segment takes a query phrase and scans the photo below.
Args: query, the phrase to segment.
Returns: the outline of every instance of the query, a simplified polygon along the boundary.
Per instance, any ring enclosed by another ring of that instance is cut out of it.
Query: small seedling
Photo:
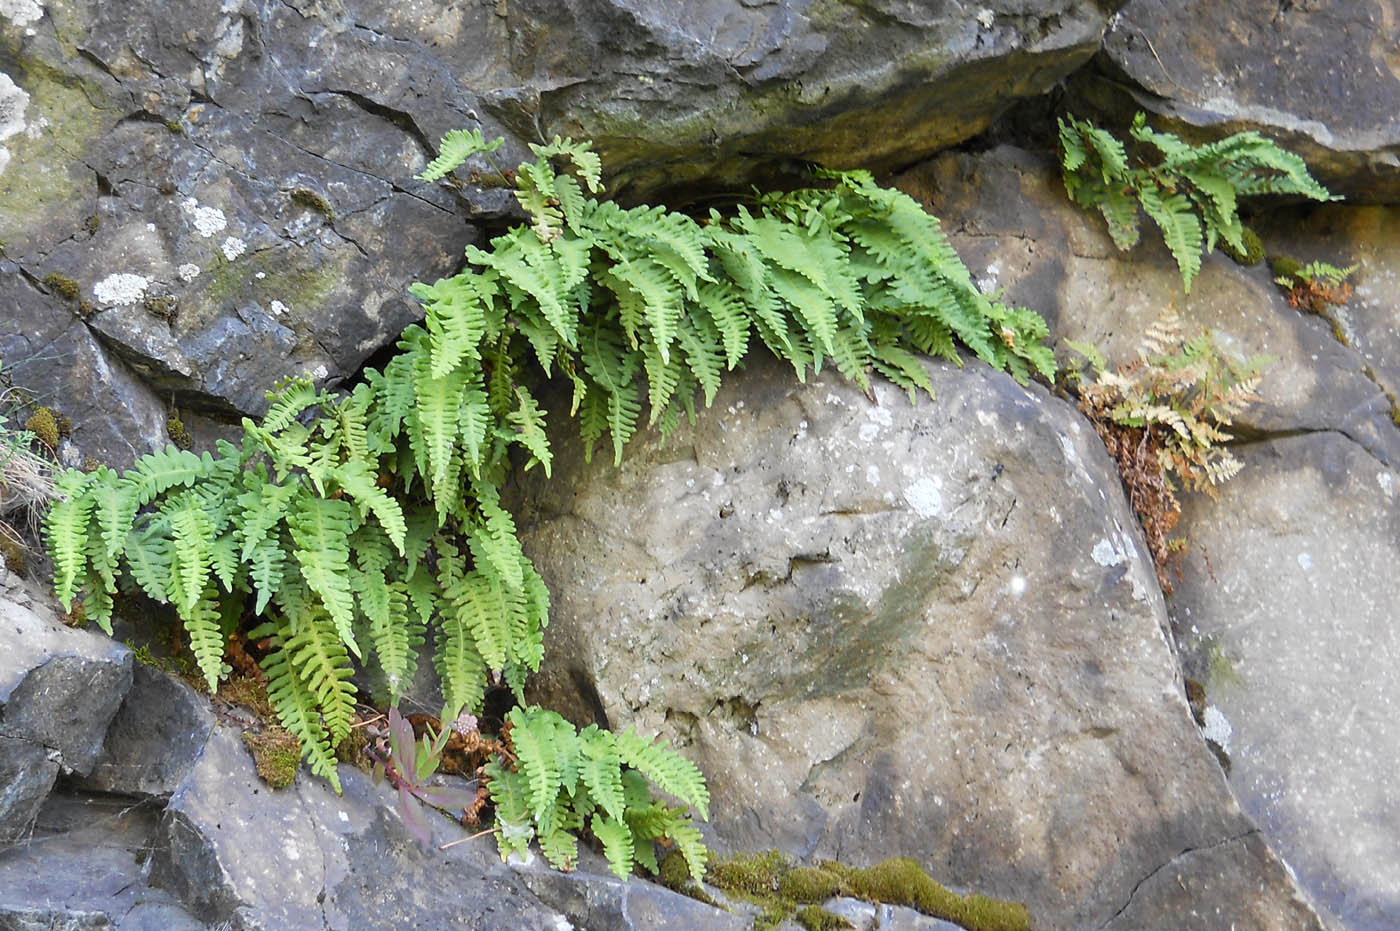
[[[386,778],[398,790],[401,818],[413,837],[425,846],[431,844],[431,832],[419,803],[459,815],[475,803],[477,794],[475,786],[461,789],[441,786],[431,786],[426,783],[437,771],[451,732],[448,727],[436,734],[429,726],[421,739],[415,740],[412,724],[398,712],[397,707],[391,707],[387,714],[388,729],[387,738],[381,738],[374,751],[375,761],[373,773],[376,783]]]

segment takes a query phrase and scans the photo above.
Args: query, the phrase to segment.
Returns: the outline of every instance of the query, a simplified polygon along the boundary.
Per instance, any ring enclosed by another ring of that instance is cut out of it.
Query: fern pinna
[[[1127,251],[1139,242],[1138,205],[1157,224],[1178,266],[1186,292],[1199,272],[1202,252],[1210,252],[1221,239],[1239,254],[1248,253],[1244,226],[1238,215],[1239,197],[1266,194],[1285,194],[1323,201],[1336,199],[1310,175],[1302,159],[1253,131],[1240,132],[1210,144],[1191,146],[1172,134],[1151,129],[1140,111],[1131,123],[1130,137],[1142,147],[1150,146],[1155,155],[1129,151],[1110,133],[1074,116],[1058,121],[1064,183],[1071,198],[1086,209],[1097,209],[1103,214],[1116,247]]]
[[[914,393],[932,390],[918,352],[959,360],[958,345],[1023,381],[1055,370],[1040,316],[983,297],[931,217],[904,194],[880,187],[864,172],[822,173],[820,187],[758,198],[751,207],[697,221],[683,214],[596,200],[602,167],[588,146],[556,139],[516,173],[517,197],[532,220],[467,253],[469,268],[452,277],[411,287],[425,307],[425,321],[404,331],[397,356],[346,394],[320,393],[304,378],[279,387],[261,424],[245,420],[241,445],[220,442],[217,456],[166,449],[120,475],[109,469],[64,475],[47,525],[59,596],[66,606],[80,595],[87,615],[108,630],[115,596],[126,581],[178,612],[210,687],[222,677],[225,640],[249,608],[261,621],[248,633],[271,647],[263,662],[275,708],[315,771],[338,786],[333,748],[352,726],[351,662],[376,666],[393,701],[412,678],[419,647],[431,636],[445,699],[442,720],[480,709],[487,684],[504,682],[518,697],[541,660],[549,593],[522,548],[499,493],[515,449],[524,468],[552,468],[545,413],[530,387],[551,376],[567,384],[588,454],[606,435],[616,462],[643,420],[668,434],[700,399],[707,405],[756,340],[793,365],[799,379],[829,363],[864,387],[876,371]],[[505,853],[537,839],[552,862],[568,866],[578,830],[591,830],[620,874],[637,862],[654,870],[651,839],[674,841],[699,875],[703,849],[682,810],[652,804],[647,779],[704,814],[707,798],[699,773],[675,755],[633,736],[572,728],[541,709],[518,709],[511,714],[517,761],[496,759],[487,770],[498,808],[497,840]],[[422,179],[437,179],[471,156],[495,148],[475,132],[450,133]]]

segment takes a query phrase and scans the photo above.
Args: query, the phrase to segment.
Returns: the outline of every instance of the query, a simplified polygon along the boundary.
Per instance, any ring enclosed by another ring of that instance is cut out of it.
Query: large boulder
[[[1217,253],[1208,257],[1190,295],[1183,295],[1175,266],[1150,225],[1140,246],[1126,254],[1113,248],[1100,219],[1068,203],[1053,165],[1045,158],[1003,147],[980,155],[947,155],[902,177],[899,183],[944,218],[955,244],[984,285],[1046,314],[1058,335],[1098,344],[1115,364],[1131,360],[1147,326],[1170,307],[1241,357],[1263,354],[1274,357],[1259,388],[1263,398],[1236,420],[1244,472],[1220,488],[1220,499],[1189,497],[1178,532],[1190,544],[1171,609],[1189,675],[1203,683],[1206,732],[1228,751],[1234,792],[1313,895],[1354,929],[1395,925],[1394,843],[1381,812],[1397,808],[1392,787],[1384,775],[1400,764],[1392,721],[1369,711],[1394,701],[1390,672],[1396,510],[1394,479],[1400,457],[1395,401],[1400,375],[1395,363],[1400,307],[1393,284],[1400,271],[1396,208],[1333,205],[1277,210],[1250,218],[1270,254],[1357,267],[1349,279],[1356,291],[1349,302],[1320,316],[1289,306],[1266,264],[1244,267]]]
[[[131,651],[100,634],[66,628],[43,603],[33,603],[13,576],[0,568],[0,752],[0,848],[14,844],[31,833],[38,812],[60,773],[88,774],[100,755],[107,728],[132,682]]]
[[[528,154],[524,144],[559,133],[597,139],[619,191],[635,199],[702,178],[708,187],[745,186],[758,175],[813,161],[834,166],[906,164],[974,135],[1017,99],[1042,92],[1094,54],[1111,5],[1080,0],[991,0],[972,12],[938,3],[755,3],[715,0],[660,5],[626,0],[441,5],[200,0],[172,15],[168,3],[55,0],[0,8],[0,252],[0,356],[28,389],[69,415],[82,452],[121,465],[168,438],[164,405],[228,420],[265,409],[264,392],[283,376],[308,373],[323,384],[339,385],[420,314],[405,285],[451,272],[482,223],[517,210],[494,166],[455,188],[414,181],[445,130],[467,125],[509,139],[496,162],[508,168]]]
[[[1111,464],[1092,430],[1065,403],[979,366],[929,365],[938,400],[918,404],[878,381],[870,396],[824,375],[800,386],[788,371],[759,360],[721,392],[714,410],[661,446],[653,437],[637,442],[623,467],[583,466],[574,441],[561,439],[553,481],[531,480],[521,489],[521,532],[555,598],[545,649],[553,661],[537,682],[537,694],[584,720],[666,736],[701,766],[712,791],[712,839],[721,850],[779,847],[801,857],[836,857],[862,865],[895,854],[917,857],[946,882],[1027,902],[1036,927],[1321,927],[1318,920],[1235,802],[1191,718],[1168,635],[1161,593]]]
[[[1400,72],[1393,52],[1400,43],[1400,25],[1390,0],[1335,0],[1312,2],[1185,0],[1130,0],[1113,18],[1104,38],[1105,77],[1081,82],[1076,90],[1083,105],[1128,116],[1133,108],[1155,112],[1170,128],[1215,137],[1243,129],[1260,130],[1303,156],[1325,184],[1353,199],[1387,203],[1400,201]]]
[[[1350,930],[1400,927],[1400,836],[1394,816],[1400,811],[1400,791],[1391,775],[1400,763],[1400,724],[1392,710],[1400,704],[1400,633],[1395,623],[1400,587],[1395,570],[1400,561],[1400,476],[1340,433],[1318,432],[1253,444],[1240,451],[1246,470],[1221,489],[1219,501],[1194,500],[1182,521],[1192,545],[1173,605],[1191,670],[1206,686],[1211,728],[1229,745],[1231,783],[1239,800],[1297,872],[1300,882]]]

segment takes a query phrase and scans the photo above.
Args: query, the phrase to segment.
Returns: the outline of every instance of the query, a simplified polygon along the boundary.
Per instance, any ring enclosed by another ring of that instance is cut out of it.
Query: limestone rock
[[[188,685],[159,670],[138,663],[133,666],[133,682],[107,732],[101,755],[82,784],[90,790],[136,796],[147,795],[169,796],[177,787],[200,754],[214,721],[207,699],[197,693]]]
[[[0,354],[32,390],[71,416],[82,452],[119,466],[167,441],[161,404],[230,421],[265,410],[264,392],[284,375],[309,374],[324,384],[339,385],[421,313],[405,286],[453,272],[465,245],[482,239],[477,223],[519,212],[493,167],[454,188],[414,181],[445,130],[469,125],[510,140],[497,162],[509,168],[529,154],[524,144],[559,133],[596,139],[615,177],[614,191],[636,200],[684,183],[733,188],[814,161],[834,166],[903,165],[975,134],[1018,98],[1041,93],[1096,52],[1109,5],[1079,0],[990,0],[973,12],[941,4],[699,0],[661,5],[630,0],[438,5],[200,2],[181,6],[177,24],[161,0],[67,0],[40,5],[35,19],[0,12],[0,47],[8,64],[0,82],[0,243]]]
[[[859,865],[895,855],[914,856],[950,884],[1027,903],[1037,928],[1102,926],[1132,902],[1137,885],[1186,851],[1223,845],[1252,831],[1191,721],[1167,635],[1164,606],[1113,468],[1092,430],[1066,404],[979,366],[929,365],[939,401],[911,407],[904,394],[877,382],[872,399],[826,375],[799,386],[788,372],[756,359],[693,428],[682,428],[667,447],[641,441],[620,470],[581,466],[571,441],[560,444],[553,481],[530,480],[522,491],[521,531],[555,598],[545,649],[554,662],[540,678],[537,693],[575,715],[670,738],[703,769],[712,791],[713,838],[720,849],[782,848],[799,857],[829,856]],[[1252,910],[1284,910],[1297,891],[1278,862],[1243,844],[1230,853],[1232,867],[1263,905],[1202,885],[1192,907],[1246,919]],[[1146,914],[1144,926],[1182,927],[1175,910]],[[1295,927],[1318,927],[1308,914]]]
[[[1208,0],[1130,0],[1113,18],[1103,40],[1111,75],[1126,77],[1135,87],[1112,81],[1085,82],[1080,89],[1086,103],[1131,115],[1132,108],[1145,109],[1166,118],[1163,126],[1218,136],[1245,129],[1259,130],[1304,157],[1322,182],[1348,198],[1394,204],[1400,196],[1400,74],[1393,52],[1400,43],[1400,25],[1388,0],[1331,0],[1325,3],[1279,3],[1263,0],[1224,4]]]
[[[12,844],[29,833],[39,808],[60,771],[89,772],[100,753],[105,732],[132,681],[130,650],[97,633],[66,628],[40,605],[35,612],[0,592],[0,742],[5,746],[4,762],[0,764],[0,847]]]
[[[1133,360],[1144,331],[1171,309],[1190,327],[1206,328],[1237,358],[1271,357],[1258,390],[1264,400],[1249,407],[1235,424],[1247,434],[1333,429],[1342,431],[1387,464],[1400,465],[1400,433],[1395,430],[1387,384],[1375,381],[1376,362],[1336,340],[1327,321],[1289,307],[1267,264],[1242,267],[1217,251],[1205,256],[1190,295],[1183,293],[1178,270],[1152,223],[1143,216],[1143,240],[1129,253],[1116,250],[1099,215],[1085,212],[1068,200],[1057,167],[1048,159],[1006,146],[978,155],[948,154],[900,176],[897,183],[944,221],[953,243],[985,291],[1004,290],[1004,300],[1034,309],[1048,319],[1056,340],[1073,339],[1099,346],[1111,365]],[[1368,326],[1355,328],[1373,342],[1369,356],[1381,357],[1400,320],[1400,308],[1386,284],[1395,271],[1393,258],[1365,270],[1376,303]],[[1288,249],[1289,238],[1270,230],[1289,226],[1282,214],[1272,225],[1261,225],[1269,250]],[[1331,255],[1300,249],[1306,260]]]
[[[1338,433],[1320,432],[1244,446],[1245,471],[1221,488],[1219,501],[1193,500],[1186,509],[1181,528],[1193,544],[1172,607],[1194,675],[1203,682],[1217,735],[1224,738],[1231,762],[1230,781],[1240,802],[1295,870],[1302,885],[1348,929],[1383,929],[1400,925],[1400,836],[1393,817],[1400,808],[1400,792],[1391,776],[1400,758],[1400,727],[1392,710],[1400,700],[1395,668],[1400,659],[1400,635],[1394,623],[1400,592],[1394,567],[1400,562],[1400,476]]]

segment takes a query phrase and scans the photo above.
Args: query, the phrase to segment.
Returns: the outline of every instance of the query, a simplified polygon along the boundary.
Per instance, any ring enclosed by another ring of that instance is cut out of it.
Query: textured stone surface
[[[170,795],[197,759],[214,722],[208,701],[185,683],[141,663],[133,665],[133,683],[107,732],[101,755],[82,784],[89,790],[134,795]]]
[[[33,836],[24,845],[0,852],[0,929],[23,931],[53,931],[57,929],[114,928],[123,931],[201,931],[208,926],[195,920],[167,894],[145,885],[143,863],[147,860],[158,814],[152,807],[122,797],[93,798],[55,792],[40,812]]]
[[[264,410],[264,393],[279,377],[303,372],[337,385],[420,313],[405,285],[449,272],[481,231],[463,221],[498,218],[517,209],[506,191],[482,182],[450,188],[413,181],[444,130],[469,125],[510,140],[497,162],[510,167],[527,154],[525,143],[560,133],[596,138],[623,194],[640,198],[691,179],[726,188],[812,161],[841,166],[906,164],[978,132],[1017,98],[1042,92],[1095,52],[1107,14],[1100,4],[1073,0],[989,0],[976,16],[949,4],[699,0],[661,5],[635,0],[428,4],[202,1],[182,6],[176,25],[162,0],[54,0],[23,24],[16,9],[0,12],[0,47],[3,51],[1,199],[0,358],[25,374],[27,386],[71,416],[82,452],[120,464],[166,440],[162,404],[225,418]],[[50,274],[78,286],[72,300]]]
[[[1217,251],[1206,256],[1189,296],[1182,291],[1179,273],[1152,222],[1143,217],[1143,242],[1127,253],[1114,248],[1101,217],[1083,211],[1066,199],[1058,168],[1048,159],[1006,146],[978,155],[948,154],[899,177],[898,184],[943,220],[953,242],[984,290],[1003,289],[1007,301],[1030,307],[1046,317],[1057,340],[1074,339],[1098,346],[1113,365],[1134,358],[1143,332],[1166,312],[1174,309],[1187,326],[1207,328],[1236,357],[1270,356],[1274,361],[1265,370],[1259,389],[1262,399],[1236,420],[1242,432],[1269,433],[1328,429],[1341,431],[1386,463],[1400,466],[1400,434],[1393,423],[1388,383],[1368,377],[1380,363],[1337,341],[1327,321],[1290,307],[1265,263],[1244,268]],[[1380,358],[1400,323],[1400,304],[1386,284],[1396,267],[1385,261],[1364,271],[1373,299],[1366,326],[1356,327],[1376,347],[1369,354]],[[1262,227],[1270,248],[1286,249],[1290,240],[1272,230],[1288,228],[1298,215],[1288,211]],[[1299,250],[1310,260],[1332,253],[1308,247]],[[1389,210],[1365,215],[1386,218]]]
[[[1172,609],[1208,698],[1227,726],[1232,785],[1242,804],[1296,871],[1302,884],[1349,929],[1385,929],[1400,925],[1400,823],[1400,791],[1391,775],[1400,764],[1400,684],[1394,674],[1400,655],[1395,606],[1400,600],[1395,567],[1400,561],[1400,476],[1338,434],[1322,432],[1247,446],[1240,451],[1247,469],[1221,489],[1220,501],[1196,500],[1187,507],[1182,528],[1194,543]]]
[[[641,443],[621,469],[576,466],[570,443],[561,444],[553,483],[526,485],[520,526],[555,597],[546,650],[554,659],[537,691],[575,714],[670,737],[702,767],[712,789],[713,836],[721,849],[782,849],[863,864],[894,854],[918,857],[948,883],[1027,902],[1037,927],[1074,928],[1103,925],[1129,904],[1139,883],[1185,852],[1221,844],[1252,831],[1191,722],[1165,632],[1165,611],[1113,470],[1095,436],[1067,405],[977,365],[929,367],[940,401],[911,408],[903,393],[877,383],[874,401],[824,376],[803,388],[786,372],[756,360],[693,429],[682,428],[665,449]],[[1269,909],[1297,893],[1278,863],[1239,846],[1233,867]],[[1203,885],[1197,907],[1231,907]],[[1149,926],[1171,926],[1170,913],[1152,913]]]
[[[655,883],[635,880],[624,883],[610,873],[605,859],[585,849],[575,872],[561,873],[537,857],[530,865],[518,867],[516,874],[522,884],[543,901],[564,914],[575,927],[592,931],[648,931],[652,929],[702,929],[706,931],[747,931],[753,927],[753,916],[741,913],[732,914],[675,892]]]
[[[358,769],[340,768],[344,794],[338,798],[324,782],[303,775],[292,789],[273,793],[255,777],[251,760],[235,733],[219,726],[211,733],[200,760],[165,808],[149,878],[205,922],[231,921],[234,928],[293,929],[316,927],[351,929],[460,926],[499,931],[558,931],[568,924],[562,907],[546,907],[498,857],[492,840],[487,836],[444,850],[420,851],[398,819],[396,797],[389,785],[374,786]],[[466,829],[430,813],[436,844],[467,837]]]
[[[132,682],[130,650],[100,635],[63,626],[43,604],[21,605],[22,595],[0,590],[0,751],[0,847],[30,835],[33,822],[59,771],[88,772],[100,753],[106,729]]]
[[[1400,197],[1400,65],[1394,51],[1400,44],[1400,23],[1392,0],[1330,0],[1326,2],[1131,0],[1114,17],[1103,41],[1110,71],[1140,86],[1101,82],[1082,88],[1090,103],[1119,109],[1138,108],[1156,112],[1184,128],[1201,128],[1213,136],[1243,129],[1260,129],[1303,156],[1324,183],[1350,197],[1393,203]]]

